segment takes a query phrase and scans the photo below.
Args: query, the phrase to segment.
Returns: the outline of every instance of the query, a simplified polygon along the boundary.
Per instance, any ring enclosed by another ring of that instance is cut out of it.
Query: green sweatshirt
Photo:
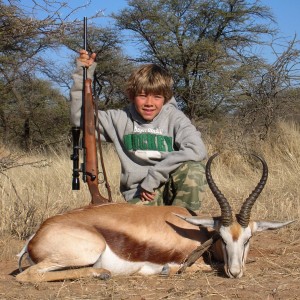
[[[130,200],[135,197],[139,197],[140,189],[142,188],[151,192],[167,181],[170,173],[180,166],[183,162],[190,161],[201,161],[205,159],[207,155],[206,149],[201,137],[200,133],[191,122],[177,106],[175,99],[173,98],[165,104],[159,114],[151,121],[145,121],[136,111],[134,104],[129,104],[124,110],[115,110],[99,111],[98,114],[101,136],[101,140],[114,143],[117,152],[121,163],[121,169],[120,190],[126,200]],[[74,83],[71,90],[71,118],[74,125],[79,127],[81,118],[82,92],[83,81],[82,77],[83,69],[81,63],[77,61],[77,69],[73,75]],[[97,64],[93,64],[88,70],[88,77],[91,78]]]

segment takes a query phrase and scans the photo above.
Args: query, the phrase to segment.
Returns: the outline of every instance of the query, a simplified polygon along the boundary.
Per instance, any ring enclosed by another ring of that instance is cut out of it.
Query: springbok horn
[[[251,210],[255,202],[262,191],[267,181],[268,175],[268,168],[267,164],[264,159],[254,154],[251,154],[255,157],[258,158],[261,162],[263,167],[262,176],[259,182],[255,188],[249,196],[244,202],[241,208],[239,213],[236,217],[238,222],[241,226],[245,228],[248,226],[250,218]]]
[[[231,225],[233,221],[232,212],[231,208],[227,200],[223,194],[220,191],[212,178],[211,171],[211,164],[213,159],[217,156],[218,156],[218,153],[216,153],[210,157],[207,162],[206,167],[206,176],[207,182],[213,194],[218,202],[221,209],[221,217],[222,225],[227,227]]]

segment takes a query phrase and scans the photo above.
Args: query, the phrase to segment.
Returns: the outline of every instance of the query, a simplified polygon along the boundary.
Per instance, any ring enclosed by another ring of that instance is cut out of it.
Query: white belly
[[[132,262],[123,259],[119,257],[110,249],[108,245],[106,245],[106,248],[94,265],[94,267],[99,268],[103,268],[110,271],[114,275],[130,275],[134,274],[151,275],[160,273],[162,271],[163,265],[156,264],[148,262]]]

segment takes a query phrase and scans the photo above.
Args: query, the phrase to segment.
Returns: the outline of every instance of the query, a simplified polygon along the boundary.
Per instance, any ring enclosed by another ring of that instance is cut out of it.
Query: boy
[[[113,142],[121,162],[121,169],[120,190],[126,200],[130,203],[139,203],[151,205],[177,205],[186,207],[192,210],[198,210],[200,206],[200,196],[205,184],[205,177],[204,166],[200,162],[206,158],[207,153],[200,134],[185,115],[178,108],[172,92],[173,80],[166,70],[154,64],[149,64],[139,68],[128,78],[126,92],[131,103],[123,110],[110,110],[98,112],[101,140],[109,142]],[[83,66],[87,67],[88,78],[92,78],[96,66],[94,53],[89,56],[86,50],[80,50],[80,56],[77,60],[77,68],[73,76],[74,84],[71,90],[71,117],[74,125],[79,126],[81,113],[83,76]]]

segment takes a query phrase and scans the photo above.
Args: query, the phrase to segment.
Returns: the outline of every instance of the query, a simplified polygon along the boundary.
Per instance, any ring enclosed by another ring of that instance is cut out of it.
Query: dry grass
[[[300,213],[300,187],[298,182],[300,171],[300,127],[294,123],[279,122],[277,126],[277,130],[269,136],[267,140],[263,141],[248,141],[242,137],[233,144],[231,140],[221,139],[210,140],[208,145],[210,154],[217,152],[222,154],[213,162],[212,169],[213,176],[219,187],[235,209],[239,209],[241,203],[251,192],[259,180],[261,175],[261,164],[249,154],[255,153],[265,158],[268,164],[269,170],[269,175],[267,184],[255,205],[252,211],[252,218],[275,219],[281,220],[290,219],[299,219]],[[209,190],[206,199],[210,200],[204,202],[203,208],[209,211],[213,201]]]
[[[0,173],[1,180],[0,187],[0,232],[4,235],[12,235],[19,238],[24,238],[30,235],[41,221],[50,216],[72,208],[88,204],[90,200],[90,196],[86,184],[81,183],[81,191],[71,191],[71,184],[72,161],[68,158],[70,154],[65,150],[58,153],[54,151],[46,156],[42,154],[30,156],[22,156],[22,162],[30,163],[7,170],[4,175]],[[299,219],[300,211],[299,197],[300,193],[300,186],[298,182],[300,171],[300,128],[294,123],[286,123],[282,122],[278,124],[276,133],[272,134],[267,141],[252,143],[250,151],[262,155],[267,161],[269,168],[269,176],[268,183],[254,207],[252,214],[254,218],[262,218],[283,220],[288,219]],[[207,141],[210,155],[219,150],[222,154],[213,162],[212,173],[219,187],[228,199],[235,210],[239,209],[241,203],[249,194],[257,183],[261,175],[261,164],[246,153],[241,141],[237,145],[235,150],[232,146],[232,141],[223,139],[218,135],[216,139]],[[123,201],[119,191],[119,181],[120,165],[116,154],[112,146],[106,146],[104,152],[107,172],[112,189],[113,197],[116,202]],[[218,205],[208,189],[204,196],[202,210],[207,213],[218,211]],[[103,184],[100,188],[102,193],[106,192]]]
[[[72,179],[72,162],[70,159],[70,154],[65,150],[59,153],[55,152],[48,154],[47,156],[42,154],[30,156],[23,156],[22,160],[27,162],[27,165],[23,165],[10,169],[1,175],[0,192],[0,232],[4,235],[8,234],[20,238],[25,238],[32,234],[37,226],[41,221],[50,216],[67,210],[73,208],[85,205],[90,202],[90,195],[86,184],[81,182],[81,189],[78,191],[72,191],[71,185]],[[113,148],[109,147],[105,154],[110,156],[104,160],[108,162],[106,166],[115,201],[122,201],[120,193],[118,191],[119,166],[117,158]],[[104,184],[101,186],[103,194],[105,194]]]

